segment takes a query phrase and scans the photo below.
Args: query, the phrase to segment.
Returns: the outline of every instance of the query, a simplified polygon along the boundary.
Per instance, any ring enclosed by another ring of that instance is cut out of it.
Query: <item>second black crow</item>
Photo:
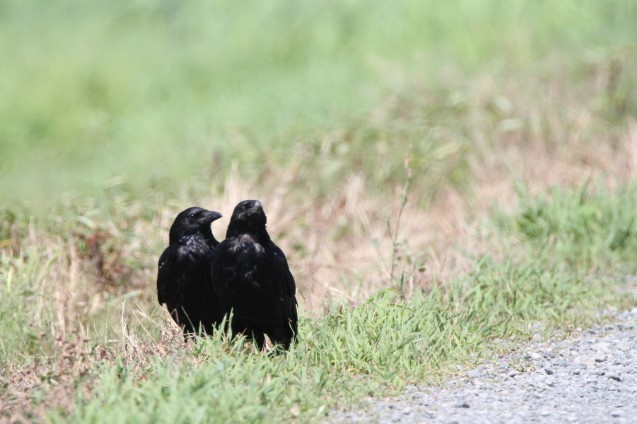
[[[271,240],[266,228],[266,217],[261,202],[254,200],[244,200],[235,207],[227,230],[226,239],[215,249],[212,270],[212,276],[223,314],[231,314],[232,318],[230,324],[233,334],[241,333],[253,338],[260,349],[264,348],[266,334],[275,345],[288,349],[297,334],[297,302],[295,296],[296,286],[283,251]]]

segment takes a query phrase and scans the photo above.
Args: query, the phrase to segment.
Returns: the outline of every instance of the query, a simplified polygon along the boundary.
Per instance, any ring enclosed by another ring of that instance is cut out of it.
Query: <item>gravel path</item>
[[[349,422],[408,423],[526,423],[530,422],[553,423],[637,423],[637,308],[630,311],[619,313],[615,323],[583,331],[575,338],[556,342],[548,341],[531,343],[521,352],[509,355],[494,362],[485,364],[445,383],[442,388],[409,386],[399,398],[369,401],[369,407],[360,411],[332,411],[326,422],[335,423]]]

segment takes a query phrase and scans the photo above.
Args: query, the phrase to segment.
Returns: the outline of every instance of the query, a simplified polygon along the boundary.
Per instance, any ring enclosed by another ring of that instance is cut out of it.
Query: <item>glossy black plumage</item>
[[[274,344],[287,349],[296,337],[297,331],[297,302],[295,296],[296,286],[285,256],[281,249],[272,242],[266,230],[266,216],[259,201],[247,200],[239,203],[235,208],[229,224],[225,240],[215,248],[212,274],[222,313],[227,315],[232,311],[231,329],[234,334],[242,333],[253,337],[259,348],[263,349],[266,334]]]
[[[214,250],[219,244],[212,234],[211,223],[221,217],[220,213],[197,207],[191,207],[178,214],[170,228],[169,245],[162,254],[158,263],[157,289],[159,304],[165,304],[174,321],[181,326],[185,335],[201,332],[212,334],[214,326],[219,324],[223,318],[212,283],[210,268]]]

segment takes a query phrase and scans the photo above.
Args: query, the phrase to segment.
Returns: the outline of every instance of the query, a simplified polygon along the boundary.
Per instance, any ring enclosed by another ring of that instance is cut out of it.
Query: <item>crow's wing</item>
[[[263,331],[269,334],[273,342],[282,343],[287,347],[294,338],[297,331],[296,288],[294,279],[289,269],[284,253],[273,243],[269,242],[262,245],[250,238],[242,237],[233,237],[223,241],[215,250],[212,277],[223,315],[233,310],[233,331],[243,331],[243,326],[256,332]]]
[[[213,290],[210,269],[210,265],[213,253],[205,243],[194,240],[188,240],[187,242],[169,246],[161,256],[158,265],[158,275],[157,282],[158,300],[160,304],[165,304],[173,317],[178,324],[196,328],[200,321],[208,331],[211,325],[216,325],[221,319],[217,297]]]
[[[177,302],[174,282],[176,278],[177,271],[176,262],[176,249],[172,246],[168,246],[163,252],[158,261],[157,287],[158,301],[160,305],[171,303]]]
[[[298,329],[297,302],[295,295],[296,293],[296,286],[294,278],[289,268],[285,255],[281,249],[271,241],[267,247],[267,259],[266,272],[271,285],[276,290],[280,300],[280,304],[283,321],[283,331],[291,337],[295,337]],[[292,334],[288,333],[291,329]]]
[[[278,282],[278,290],[281,294],[283,296],[294,298],[296,293],[296,286],[294,278],[289,268],[286,257],[282,250],[277,246],[271,242],[267,249],[270,257],[268,262],[271,263],[271,268],[273,273],[272,277]]]

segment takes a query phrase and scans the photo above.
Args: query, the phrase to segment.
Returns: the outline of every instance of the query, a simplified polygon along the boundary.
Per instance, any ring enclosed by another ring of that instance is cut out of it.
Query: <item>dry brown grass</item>
[[[480,224],[494,208],[511,211],[516,205],[516,186],[521,183],[532,193],[539,193],[552,186],[571,187],[593,180],[602,180],[611,188],[634,179],[636,174],[637,124],[633,118],[619,119],[612,123],[605,118],[602,103],[605,97],[607,69],[596,69],[592,84],[572,87],[556,76],[547,81],[483,80],[470,89],[466,128],[472,145],[467,153],[468,175],[459,187],[441,181],[429,206],[423,210],[421,198],[432,194],[413,184],[401,220],[399,265],[409,277],[409,287],[424,287],[470,270],[474,258],[485,251],[497,254],[497,247],[481,229]],[[268,208],[271,232],[290,255],[300,287],[303,305],[310,310],[319,310],[331,300],[360,301],[379,289],[397,283],[389,281],[392,241],[387,229],[387,221],[395,222],[400,204],[401,185],[397,184],[379,196],[370,185],[371,176],[353,172],[318,201],[311,197],[301,200],[293,194],[300,189],[291,177],[272,174],[257,186],[244,187],[236,174],[229,179],[222,202],[230,208],[245,192],[261,198]],[[414,174],[431,175],[431,170],[414,168]],[[303,244],[303,255],[295,255],[294,244]],[[395,113],[387,113],[387,119],[396,119]],[[449,129],[449,142],[455,142],[454,136]],[[486,111],[494,111],[490,118],[484,118]],[[428,102],[424,96],[413,103]],[[285,238],[275,236],[285,230]]]
[[[440,142],[455,145],[460,137],[466,137],[466,169],[460,185],[441,180],[434,170],[412,166],[415,177],[402,215],[398,237],[401,267],[409,267],[413,286],[427,285],[467,270],[472,262],[465,252],[471,252],[472,257],[489,248],[478,225],[494,207],[506,210],[516,206],[516,184],[524,183],[531,192],[540,192],[551,186],[571,186],[602,177],[610,187],[631,180],[637,172],[637,121],[627,118],[610,125],[600,110],[609,71],[601,68],[582,84],[571,86],[559,74],[546,79],[529,80],[478,78],[472,86],[464,88],[465,110],[457,122],[443,125],[440,131],[448,136]],[[287,167],[279,168],[266,164],[258,180],[247,181],[237,166],[228,174],[220,194],[207,194],[205,189],[190,197],[190,202],[221,211],[226,216],[213,224],[213,232],[221,240],[234,204],[243,199],[256,197],[264,202],[269,219],[269,229],[275,241],[287,252],[299,286],[301,304],[309,311],[320,311],[328,302],[342,300],[357,302],[390,283],[389,274],[393,245],[387,226],[388,221],[394,225],[399,210],[402,181],[390,182],[381,191],[374,185],[373,170],[361,171],[355,167],[327,191],[319,191],[312,185],[321,183],[302,176],[298,168],[312,165],[291,157]],[[27,238],[7,242],[17,249],[18,245],[57,247],[57,259],[48,269],[50,279],[65,284],[56,284],[51,297],[68,316],[57,318],[58,326],[64,330],[68,317],[91,315],[110,297],[103,292],[119,294],[138,289],[152,297],[156,258],[167,241],[167,231],[175,214],[187,205],[182,199],[165,206],[153,204],[149,219],[140,220],[144,206],[125,201],[126,214],[105,220],[85,218],[67,227],[72,227],[71,236],[62,236],[31,224]],[[371,115],[369,127],[388,127],[399,121],[417,121],[442,99],[416,87],[409,104],[391,99],[385,107]],[[349,131],[336,131],[326,135],[330,144],[339,144]],[[434,191],[418,185],[431,176],[440,180]],[[398,145],[404,159],[413,159],[407,145]],[[352,160],[367,152],[351,152]]]

